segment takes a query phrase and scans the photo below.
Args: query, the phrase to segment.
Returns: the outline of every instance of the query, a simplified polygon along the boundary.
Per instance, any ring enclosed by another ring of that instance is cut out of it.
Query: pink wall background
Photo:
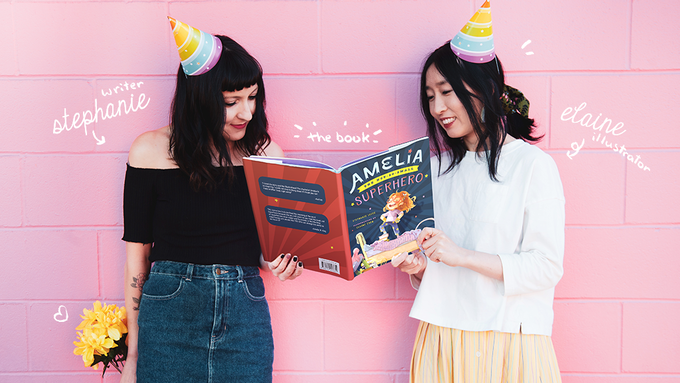
[[[124,246],[122,240],[122,189],[127,150],[138,133],[166,125],[178,60],[166,14],[210,32],[230,35],[252,52],[264,66],[273,136],[289,156],[311,158],[335,165],[425,133],[417,98],[418,71],[427,53],[451,38],[481,4],[481,0],[273,1],[176,2],[172,1],[0,1],[0,263],[0,382],[101,382],[100,373],[83,367],[81,359],[72,354],[78,315],[96,299],[121,305]],[[557,287],[553,339],[565,383],[680,382],[680,211],[679,196],[680,131],[677,120],[680,80],[680,2],[653,0],[552,1],[498,0],[492,1],[496,49],[509,74],[509,83],[521,88],[532,102],[532,111],[546,137],[539,146],[555,158],[561,173],[567,201],[565,276]],[[414,294],[406,278],[388,266],[347,282],[309,271],[294,283],[283,283],[265,275],[274,323],[276,349],[275,382],[338,382],[405,383],[416,322],[407,317]],[[606,136],[605,144],[596,141],[586,113],[622,126]],[[370,136],[367,143],[338,143],[338,135]],[[97,121],[84,127],[82,114],[95,113],[95,104],[102,109]],[[631,158],[606,147],[607,142],[624,145]],[[308,138],[315,133],[331,137],[330,143]],[[102,381],[118,382],[115,370]],[[587,104],[574,118],[569,109]],[[115,115],[121,99],[128,110]]]

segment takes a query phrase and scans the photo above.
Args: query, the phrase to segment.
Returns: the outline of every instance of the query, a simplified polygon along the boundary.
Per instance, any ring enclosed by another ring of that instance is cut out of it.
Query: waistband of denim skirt
[[[222,265],[218,264],[208,265],[202,265],[170,261],[155,261],[150,273],[179,276],[189,280],[193,278],[208,279],[213,279],[240,280],[253,277],[260,275],[259,268],[255,266]]]

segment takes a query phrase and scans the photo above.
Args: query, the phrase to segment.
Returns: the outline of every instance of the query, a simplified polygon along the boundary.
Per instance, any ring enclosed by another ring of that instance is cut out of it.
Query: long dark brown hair
[[[543,138],[533,136],[535,127],[534,120],[515,113],[505,115],[501,99],[505,85],[503,67],[498,57],[487,63],[479,64],[466,62],[455,55],[447,42],[432,53],[424,64],[421,76],[421,110],[427,122],[431,144],[440,163],[440,175],[442,153],[446,153],[451,159],[450,164],[442,173],[450,172],[465,156],[467,148],[462,138],[451,138],[430,113],[429,102],[426,92],[426,72],[433,65],[452,87],[456,95],[466,109],[475,133],[479,139],[476,149],[477,153],[487,152],[489,176],[493,180],[497,180],[498,161],[506,133],[517,139],[534,142]],[[483,105],[484,115],[484,123],[473,104],[473,98],[478,100]],[[466,88],[466,83],[472,91]]]
[[[240,45],[229,37],[217,35],[223,45],[223,51],[217,64],[208,72],[197,76],[186,76],[180,65],[177,76],[176,89],[171,108],[171,123],[170,152],[175,163],[189,176],[192,187],[197,190],[203,188],[210,190],[225,178],[233,176],[233,165],[227,140],[224,136],[224,128],[226,121],[226,107],[222,92],[241,90],[257,84],[258,86],[255,111],[251,120],[248,124],[245,135],[241,140],[234,142],[232,149],[247,156],[261,153],[271,140],[268,131],[268,124],[265,112],[265,93],[262,68],[257,60],[253,57]]]

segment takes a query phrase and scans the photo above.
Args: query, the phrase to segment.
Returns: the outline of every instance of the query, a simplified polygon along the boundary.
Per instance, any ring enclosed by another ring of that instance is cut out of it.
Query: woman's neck
[[[467,147],[469,152],[475,152],[477,151],[477,147],[478,139],[473,142],[464,141]],[[506,145],[512,142],[518,140],[512,136],[506,133],[503,145]],[[487,147],[488,145],[488,140],[487,142]]]
[[[232,165],[237,166],[243,165],[243,158],[247,155],[241,150],[235,146],[233,142],[227,140],[227,147],[229,152]],[[225,166],[226,164],[219,165],[217,161],[218,161],[218,157],[219,153],[213,146],[212,152],[213,150],[213,158],[212,165],[216,167],[221,166]]]
[[[232,164],[236,166],[238,165],[242,165],[243,163],[243,158],[245,155],[240,149],[236,147],[232,141],[228,141],[228,145],[229,151],[231,158]]]

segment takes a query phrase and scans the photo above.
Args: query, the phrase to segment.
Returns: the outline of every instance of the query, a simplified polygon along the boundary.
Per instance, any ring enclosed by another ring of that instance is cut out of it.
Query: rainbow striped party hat
[[[457,34],[450,42],[451,50],[461,59],[473,63],[485,63],[494,59],[495,54],[492,27],[491,10],[489,1],[487,0],[473,16],[470,20]]]
[[[222,44],[220,39],[210,34],[197,29],[168,16],[170,22],[180,58],[185,74],[191,76],[196,76],[208,72],[216,64],[220,57],[222,52]]]

